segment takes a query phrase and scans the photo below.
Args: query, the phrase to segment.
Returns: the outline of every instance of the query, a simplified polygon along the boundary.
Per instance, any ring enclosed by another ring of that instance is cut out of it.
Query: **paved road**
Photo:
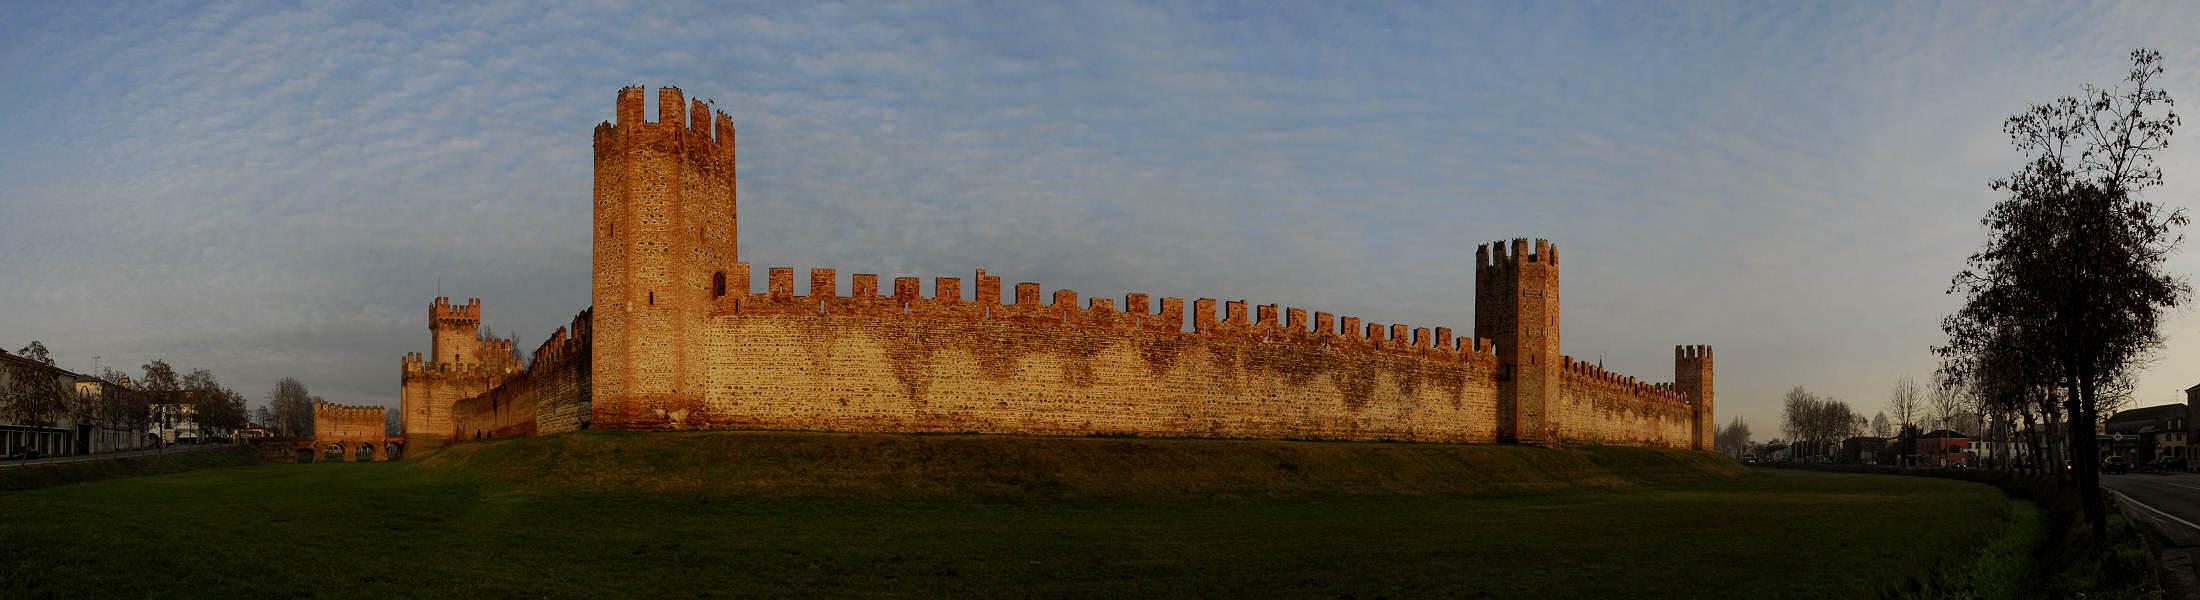
[[[2102,485],[2117,494],[2123,512],[2127,517],[2150,523],[2161,536],[2159,553],[2170,572],[2168,584],[2171,589],[2200,590],[2200,554],[2200,474],[2184,473],[2134,473],[2118,475],[2102,475]]]
[[[227,444],[190,444],[171,446],[163,450],[153,449],[115,452],[96,454],[50,457],[28,460],[8,460],[0,461],[0,468],[6,468],[27,465],[34,465],[102,460],[131,456],[170,454],[229,447]]]

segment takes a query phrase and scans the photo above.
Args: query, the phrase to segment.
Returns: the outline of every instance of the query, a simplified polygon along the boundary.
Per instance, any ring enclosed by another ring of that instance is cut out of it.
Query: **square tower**
[[[1497,429],[1500,442],[1543,443],[1550,439],[1549,407],[1556,405],[1560,394],[1563,359],[1560,350],[1559,276],[1555,246],[1542,239],[1534,240],[1532,253],[1527,239],[1513,239],[1508,253],[1505,242],[1488,244],[1477,247],[1475,337],[1490,339],[1503,369],[1498,388]]]
[[[1707,345],[1690,346],[1677,346],[1675,353],[1675,388],[1686,397],[1691,407],[1692,423],[1692,436],[1690,448],[1700,450],[1714,450],[1714,381],[1712,348]]]
[[[618,92],[615,122],[600,123],[594,131],[594,175],[592,399],[587,418],[590,427],[655,429],[683,427],[683,415],[700,413],[705,377],[701,347],[706,317],[716,296],[729,293],[724,282],[738,259],[736,229],[735,140],[731,119],[698,101],[688,106],[677,88],[658,89],[658,120],[644,120],[645,88],[631,86]]]

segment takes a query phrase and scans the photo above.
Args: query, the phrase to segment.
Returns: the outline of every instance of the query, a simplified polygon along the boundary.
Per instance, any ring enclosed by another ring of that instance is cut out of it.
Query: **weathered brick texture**
[[[895,297],[869,296],[865,285],[853,296],[794,296],[781,289],[720,301],[708,332],[711,384],[701,405],[668,410],[638,404],[597,408],[598,414],[624,409],[617,422],[644,428],[768,428],[1336,439],[1382,439],[1462,442],[1495,440],[1496,356],[1463,338],[1438,347],[1428,335],[1365,338],[1355,331],[1318,332],[1277,322],[1275,307],[1261,307],[1259,320],[1248,321],[1240,301],[1224,319],[1204,318],[1205,330],[1184,333],[1181,314],[1151,315],[1140,294],[1125,297],[1127,312],[1116,312],[1112,299],[1093,299],[1081,308],[1073,291],[1059,290],[1043,305],[1036,284],[1019,284],[1017,304],[996,304],[948,296],[918,297],[911,287]],[[944,278],[942,289],[959,289],[959,281]]]

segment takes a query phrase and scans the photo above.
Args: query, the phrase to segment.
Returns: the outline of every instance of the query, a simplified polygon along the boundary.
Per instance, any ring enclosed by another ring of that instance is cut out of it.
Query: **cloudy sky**
[[[2131,47],[2161,48],[2177,98],[2200,98],[2200,4],[1557,3],[1348,6],[1094,3],[1085,6],[599,3],[50,3],[0,4],[0,346],[42,340],[65,368],[136,367],[154,358],[213,372],[257,401],[279,376],[296,376],[332,402],[396,405],[400,355],[428,348],[425,308],[436,294],[483,298],[486,324],[530,349],[588,304],[590,135],[623,85],[675,85],[731,114],[739,130],[742,258],[753,264],[925,277],[988,272],[1100,297],[1131,291],[1285,304],[1392,323],[1471,330],[1473,246],[1512,237],[1546,237],[1562,247],[1565,352],[1650,381],[1670,381],[1673,344],[1716,346],[1720,416],[1743,415],[1763,439],[1776,434],[1779,395],[1798,385],[1876,412],[1897,378],[1930,376],[1948,279],[1984,239],[1977,220],[1996,196],[1985,183],[2020,163],[1999,126],[2008,113],[2124,75]],[[2200,321],[2185,310],[2169,321],[2169,345],[2138,382],[2141,404],[2167,403],[2200,379]],[[2168,181],[2152,198],[2182,208],[2200,189],[2200,132],[2185,132],[2162,158]],[[2188,275],[2200,269],[2191,247],[2171,267]]]

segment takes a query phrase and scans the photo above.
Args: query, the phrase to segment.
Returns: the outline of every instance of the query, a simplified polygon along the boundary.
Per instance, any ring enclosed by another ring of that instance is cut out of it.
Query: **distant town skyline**
[[[1557,5],[1421,8],[1288,5],[1258,11],[1124,3],[1013,8],[820,5],[551,5],[497,3],[398,11],[382,4],[22,5],[0,9],[0,73],[16,91],[0,97],[0,249],[0,345],[10,352],[40,339],[65,369],[136,368],[153,359],[214,372],[257,405],[278,377],[296,377],[334,403],[397,406],[399,357],[427,349],[426,310],[435,295],[483,299],[483,323],[526,353],[588,303],[589,133],[623,85],[676,86],[730,114],[739,131],[741,254],[760,273],[773,265],[897,276],[969,276],[973,270],[1119,300],[1125,292],[1282,304],[1383,322],[1471,331],[1474,245],[1518,237],[1549,239],[1561,248],[1564,352],[1650,382],[1670,379],[1674,345],[1711,344],[1717,351],[1718,422],[1744,417],[1761,440],[1778,436],[1780,396],[1797,384],[1875,414],[1900,376],[1930,381],[1948,280],[1985,238],[1977,220],[1998,196],[1985,183],[2019,166],[2000,121],[2031,104],[2122,79],[2132,47],[2160,48],[2173,96],[2200,99],[2200,7],[2181,5]],[[2167,346],[2139,376],[2135,407],[2171,402],[2200,377],[2200,324],[2187,309],[2166,320]],[[2200,171],[2188,130],[2161,157],[2168,183],[2147,194],[2170,207],[2192,207]],[[2190,277],[2200,264],[2188,247],[2169,266]]]

